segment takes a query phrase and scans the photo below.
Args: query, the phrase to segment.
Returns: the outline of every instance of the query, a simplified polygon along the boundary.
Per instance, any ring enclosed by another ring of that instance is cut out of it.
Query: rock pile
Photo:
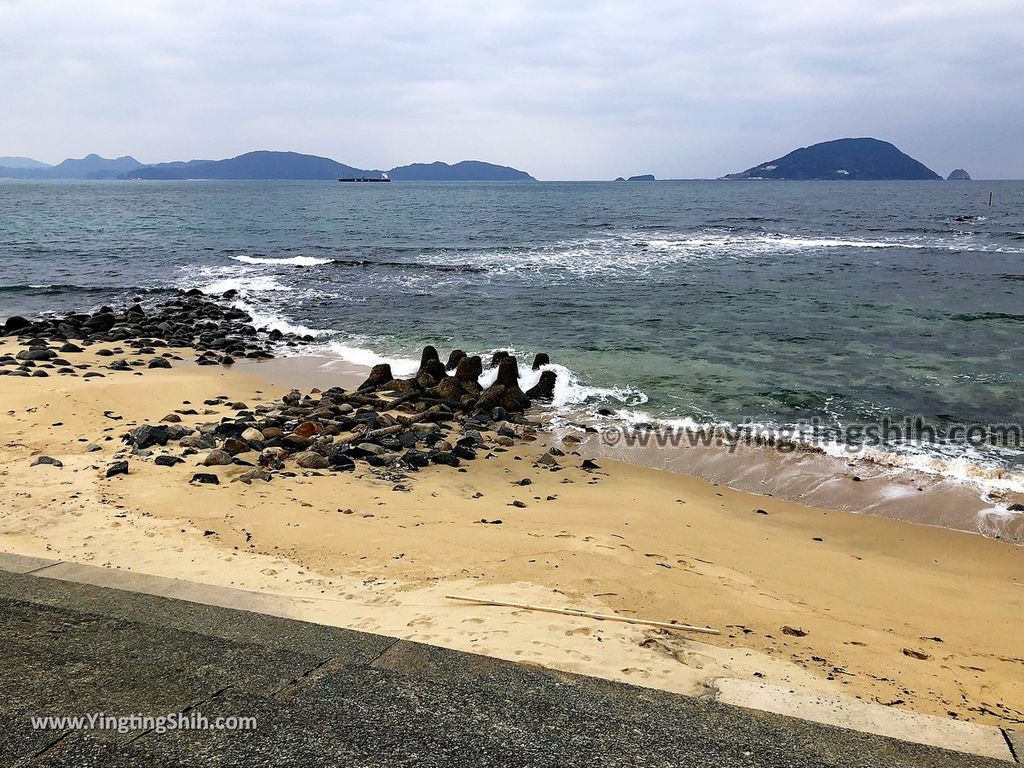
[[[482,373],[481,357],[452,354],[455,374],[450,376],[434,347],[424,350],[419,371],[410,379],[394,379],[387,363],[374,367],[366,381],[352,392],[337,387],[304,395],[296,389],[277,401],[253,408],[219,399],[207,401],[206,405],[228,405],[235,413],[216,422],[203,423],[194,428],[181,426],[179,414],[169,414],[160,425],[143,425],[122,437],[138,453],[149,454],[154,447],[177,443],[184,456],[196,455],[204,466],[240,465],[252,468],[237,478],[243,482],[268,481],[277,473],[288,474],[288,463],[301,470],[353,471],[359,461],[386,479],[396,481],[432,463],[456,468],[486,452],[505,451],[518,441],[534,441],[538,425],[524,417],[531,400],[519,387],[516,358],[506,355],[498,359],[497,381],[484,392],[477,381]],[[158,457],[164,466],[174,465],[170,458]]]
[[[156,349],[190,348],[196,351],[196,362],[201,365],[230,365],[238,358],[262,359],[272,357],[275,344],[296,345],[313,338],[256,328],[249,313],[226,303],[238,294],[231,290],[216,298],[207,297],[197,289],[180,292],[175,298],[146,307],[138,298],[120,312],[106,305],[93,313],[74,313],[31,320],[20,316],[8,317],[0,329],[0,335],[16,336],[25,349],[12,356],[0,357],[0,374],[47,376],[46,369],[63,368],[62,373],[75,373],[65,355],[82,352],[83,348],[98,344],[116,344],[133,348],[138,355],[154,355],[148,363],[148,368],[170,368],[173,356],[168,353],[157,355]],[[113,370],[129,370],[130,364],[124,359],[112,361],[107,367]],[[114,351],[101,349],[96,354],[114,357]]]

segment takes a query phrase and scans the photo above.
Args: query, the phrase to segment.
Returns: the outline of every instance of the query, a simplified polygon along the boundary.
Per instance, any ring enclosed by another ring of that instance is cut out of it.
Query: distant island
[[[9,166],[0,161],[0,178],[37,179],[135,179],[168,180],[203,179],[226,180],[333,180],[351,177],[380,177],[381,170],[356,168],[328,158],[292,152],[254,151],[228,159],[179,161],[146,165],[129,156],[113,159],[106,159],[93,154],[81,159],[68,159],[57,165],[50,166],[28,158],[0,158],[12,162]],[[387,172],[393,181],[535,181],[528,173],[509,167],[478,161],[464,161],[451,165],[441,162],[413,164],[394,168]]]
[[[536,181],[530,174],[514,168],[477,161],[466,160],[451,165],[441,162],[436,162],[428,164],[418,163],[394,168],[387,172],[390,178],[394,181]]]
[[[959,168],[951,172],[947,178],[950,181],[969,181],[973,179],[966,170]]]
[[[766,162],[742,172],[723,177],[732,180],[755,179],[788,180],[941,180],[940,176],[926,166],[902,152],[891,143],[872,138],[844,138],[798,149],[780,158]]]
[[[615,179],[616,182],[631,181],[655,181],[656,179],[653,174],[645,174],[641,175],[632,176],[627,178],[619,177]]]

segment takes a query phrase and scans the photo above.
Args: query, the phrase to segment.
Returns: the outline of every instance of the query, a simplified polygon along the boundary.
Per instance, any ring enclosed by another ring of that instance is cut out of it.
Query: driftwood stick
[[[451,595],[445,595],[447,599],[469,602],[484,605],[500,606],[572,616],[581,617],[639,625],[650,626],[673,630],[717,635],[721,633],[716,629],[671,623],[667,622],[632,618],[615,615],[595,613],[571,608],[561,608],[479,598]]]
[[[427,410],[415,415],[407,416],[401,415],[397,416],[398,422],[406,427],[427,420],[431,420],[442,412],[440,407],[435,405]]]
[[[401,424],[394,424],[396,425],[388,426],[367,432],[362,436],[366,440],[371,440],[390,435],[399,433],[405,430],[405,426]]]

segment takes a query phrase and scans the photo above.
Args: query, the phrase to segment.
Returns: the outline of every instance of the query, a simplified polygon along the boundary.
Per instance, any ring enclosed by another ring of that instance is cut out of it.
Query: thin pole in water
[[[990,192],[988,204],[990,206],[991,206],[993,202],[993,193],[991,190]]]

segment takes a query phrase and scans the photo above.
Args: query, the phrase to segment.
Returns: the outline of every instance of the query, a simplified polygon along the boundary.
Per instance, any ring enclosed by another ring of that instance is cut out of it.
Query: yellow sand
[[[252,405],[283,392],[253,365],[231,371],[177,363],[174,370],[142,370],[143,375],[108,372],[103,379],[0,377],[0,549],[314,599],[305,618],[690,694],[709,692],[724,677],[844,694],[909,710],[1011,727],[1024,719],[1024,549],[942,529],[815,509],[711,485],[701,480],[602,460],[595,474],[578,469],[582,456],[566,455],[561,473],[534,467],[531,460],[553,443],[553,435],[470,465],[466,474],[446,467],[426,468],[396,490],[361,466],[354,474],[276,478],[270,483],[230,483],[243,467],[195,468],[195,457],[171,469],[131,456],[131,474],[106,480],[102,473],[123,446],[118,437],[141,422],[156,422],[187,400],[202,412],[204,399],[223,394]],[[450,592],[718,627],[724,634],[714,637],[447,601]],[[194,471],[215,471],[222,486],[188,485]],[[29,465],[41,453],[61,459],[64,468]],[[217,407],[213,415],[185,418],[186,422],[215,420],[230,411]],[[66,356],[79,363],[96,360],[86,353]]]

